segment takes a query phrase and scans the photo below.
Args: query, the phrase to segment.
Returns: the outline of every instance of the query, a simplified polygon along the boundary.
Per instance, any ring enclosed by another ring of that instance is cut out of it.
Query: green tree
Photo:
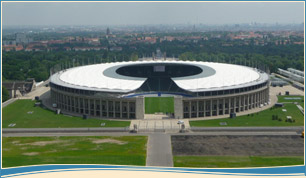
[[[2,102],[4,102],[8,100],[10,98],[8,90],[4,87],[2,87]]]

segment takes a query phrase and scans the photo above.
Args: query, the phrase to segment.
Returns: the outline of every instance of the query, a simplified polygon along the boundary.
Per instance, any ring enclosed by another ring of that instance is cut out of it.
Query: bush
[[[281,117],[280,119],[279,117],[278,121],[282,121]]]

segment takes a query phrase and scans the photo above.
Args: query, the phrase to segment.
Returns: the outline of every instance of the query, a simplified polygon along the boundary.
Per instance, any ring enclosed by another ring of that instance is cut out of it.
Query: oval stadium
[[[168,58],[159,60],[143,59],[133,62],[126,62],[106,63],[75,67],[58,72],[52,75],[50,83],[52,103],[63,112],[68,114],[102,118],[131,119],[143,119],[145,115],[145,98],[154,97],[173,97],[173,113],[166,113],[177,119],[186,118],[210,118],[223,115],[226,117],[232,114],[244,112],[266,105],[269,101],[269,78],[267,74],[254,68],[238,65],[220,63],[189,61],[180,61]]]

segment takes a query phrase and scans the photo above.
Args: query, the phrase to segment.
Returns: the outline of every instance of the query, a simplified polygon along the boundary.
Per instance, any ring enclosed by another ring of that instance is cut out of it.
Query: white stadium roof
[[[116,76],[105,75],[105,71],[113,67],[116,69],[122,66],[125,66],[137,64],[157,64],[170,63],[192,65],[200,67],[212,68],[215,72],[213,75],[207,76],[199,74],[186,77],[177,77],[172,79],[179,87],[185,90],[194,92],[199,91],[218,90],[236,88],[256,84],[268,80],[268,75],[260,72],[253,68],[237,65],[219,63],[188,61],[171,61],[157,60],[155,61],[144,61],[109,63],[99,64],[77,67],[65,70],[55,74],[51,78],[51,82],[60,85],[82,89],[102,91],[127,92],[138,89],[146,80],[146,78],[130,77],[120,75],[116,73],[112,73]]]

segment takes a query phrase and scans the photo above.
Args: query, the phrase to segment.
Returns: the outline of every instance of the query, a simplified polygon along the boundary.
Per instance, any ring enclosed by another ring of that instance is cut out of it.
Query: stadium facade
[[[174,96],[174,110],[173,117],[178,119],[185,118],[208,118],[214,116],[224,115],[225,117],[232,113],[238,113],[248,111],[260,107],[269,103],[269,78],[267,74],[256,69],[244,66],[220,63],[188,61],[180,61],[171,59],[161,60],[152,60],[145,59],[133,62],[129,62],[107,63],[76,67],[58,72],[52,75],[50,83],[52,101],[62,112],[74,115],[87,115],[91,117],[104,118],[135,119],[143,119],[145,114],[145,106],[144,98],[147,96],[154,96],[158,97],[169,96]]]

